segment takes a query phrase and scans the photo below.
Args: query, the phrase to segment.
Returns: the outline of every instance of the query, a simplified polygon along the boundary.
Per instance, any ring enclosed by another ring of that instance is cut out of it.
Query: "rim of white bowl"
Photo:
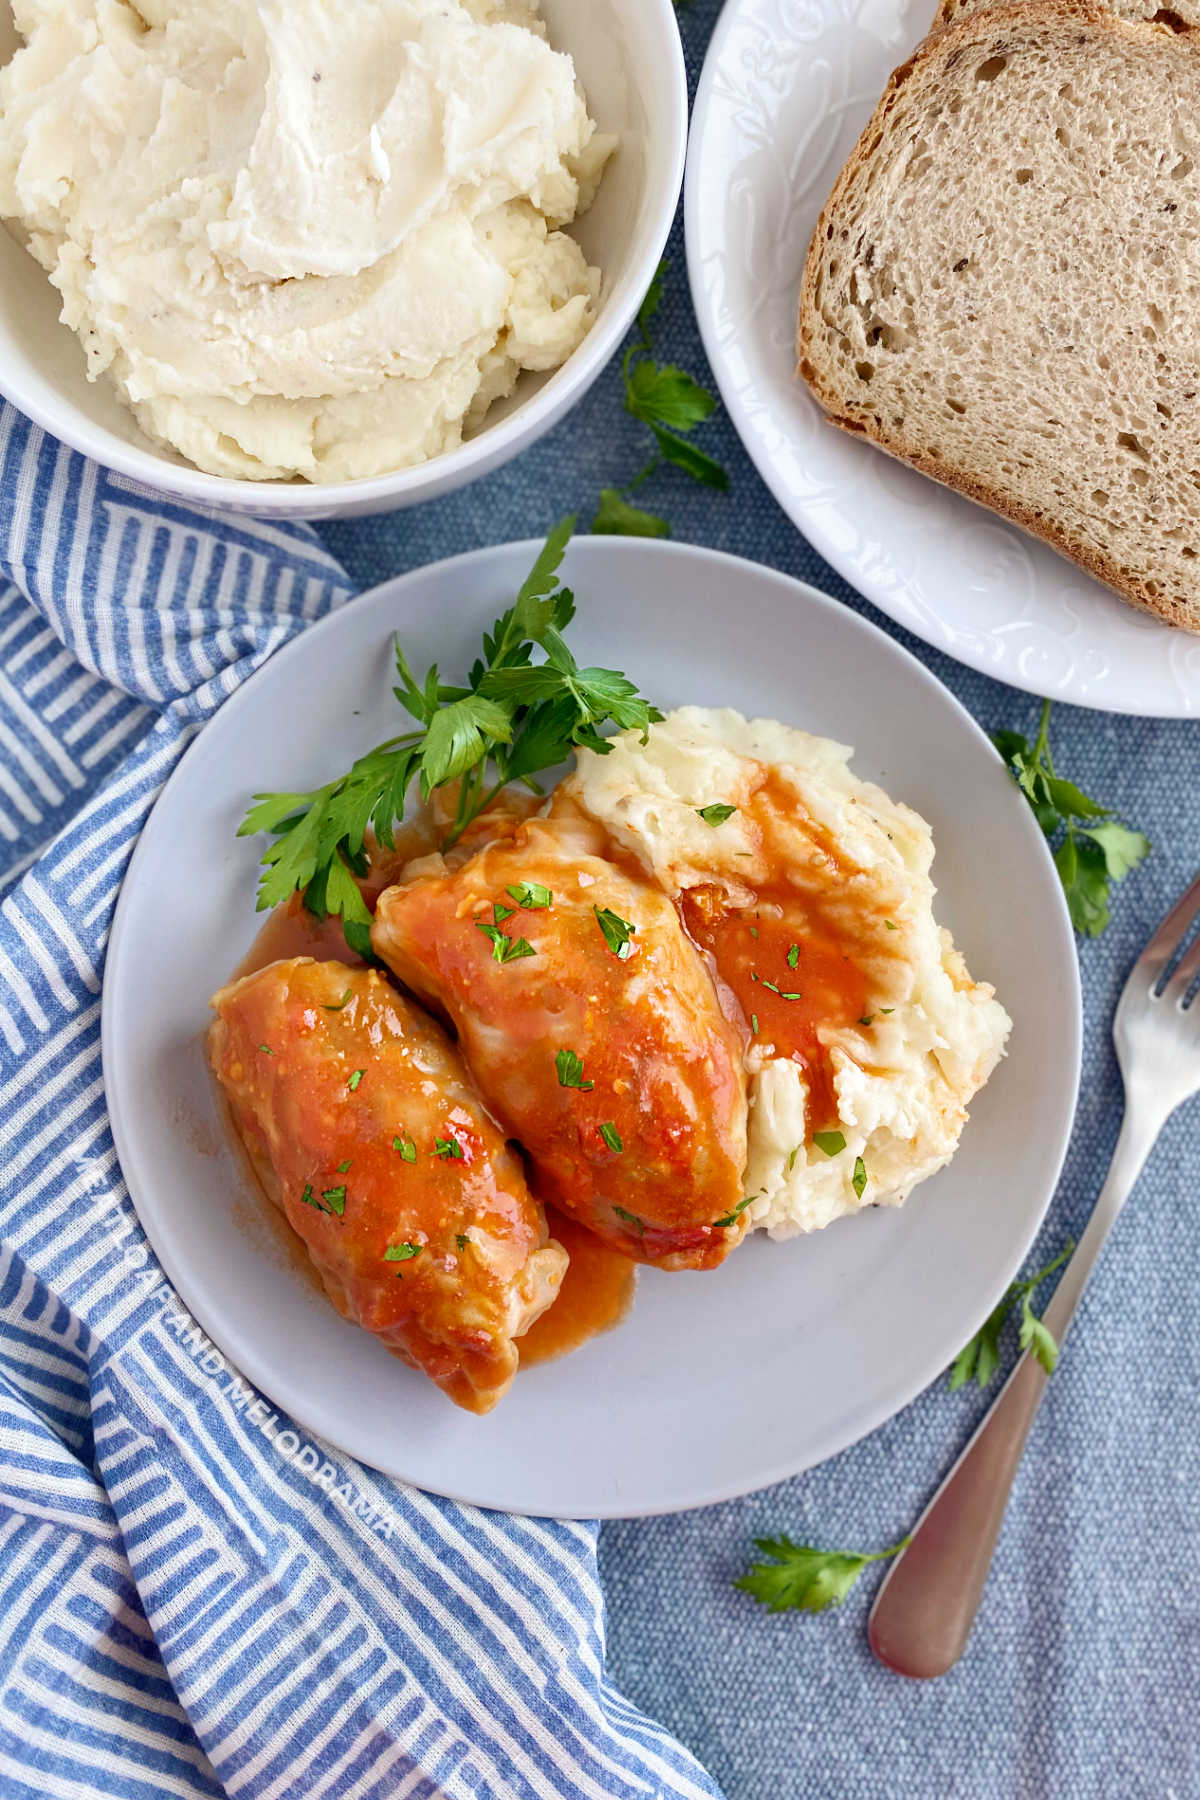
[[[647,163],[647,205],[639,229],[642,247],[622,274],[595,324],[575,351],[529,400],[521,402],[509,416],[448,453],[411,467],[376,476],[339,483],[257,481],[214,475],[123,440],[79,414],[71,404],[49,406],[23,382],[20,371],[0,367],[0,395],[53,437],[110,470],[179,500],[270,518],[316,518],[371,511],[373,501],[383,510],[438,497],[488,473],[540,437],[567,412],[601,373],[632,324],[666,245],[682,189],[687,143],[688,101],[686,71],[674,0],[640,0],[648,14],[658,15],[667,65],[655,87],[668,114],[666,135],[673,146],[668,165]]]

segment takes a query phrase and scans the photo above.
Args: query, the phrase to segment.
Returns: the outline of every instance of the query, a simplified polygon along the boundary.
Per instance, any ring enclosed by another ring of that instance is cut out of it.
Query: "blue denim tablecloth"
[[[1075,1337],[1051,1388],[1022,1470],[969,1654],[936,1684],[911,1685],[881,1670],[867,1650],[863,1624],[874,1582],[869,1575],[836,1615],[770,1617],[730,1587],[754,1535],[779,1531],[831,1545],[870,1549],[895,1540],[911,1523],[987,1402],[971,1391],[952,1395],[939,1383],[877,1434],[818,1470],[741,1501],[683,1516],[605,1525],[601,1539],[613,1679],[632,1699],[676,1730],[723,1785],[729,1800],[1036,1800],[1182,1800],[1200,1791],[1200,1290],[1199,1101],[1172,1119],[1086,1298]],[[1053,727],[1058,766],[1152,837],[1154,856],[1119,892],[1109,932],[1081,945],[1086,1035],[1080,1108],[1064,1180],[1039,1243],[1051,1255],[1081,1226],[1104,1176],[1123,1102],[1109,1034],[1113,1007],[1127,968],[1159,916],[1200,866],[1200,726],[1057,708]],[[419,510],[322,527],[325,540],[361,586],[480,544],[539,534],[567,509],[586,511],[600,488],[639,466],[642,432],[623,412],[615,368],[552,435],[496,476]],[[731,493],[716,497],[673,472],[655,481],[644,503],[671,516],[675,536],[749,556],[811,582],[883,624],[939,676],[987,728],[1034,726],[1039,703],[936,654],[876,614],[824,565],[775,504],[722,416],[701,437],[733,472]],[[676,227],[657,350],[699,374],[706,368],[687,292],[681,227]],[[693,86],[720,4],[696,0],[680,14]]]

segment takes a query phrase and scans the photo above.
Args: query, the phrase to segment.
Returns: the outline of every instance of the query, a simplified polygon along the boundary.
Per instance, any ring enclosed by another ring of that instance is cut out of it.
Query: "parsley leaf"
[[[344,1215],[346,1195],[346,1186],[342,1184],[322,1192],[321,1198],[328,1203],[330,1211],[339,1217]]]
[[[713,1228],[725,1228],[733,1226],[741,1214],[759,1194],[744,1196],[730,1212],[712,1222]]]
[[[611,909],[594,906],[593,910],[609,951],[620,960],[628,960],[632,950],[632,939],[637,929],[635,925],[619,916]]]
[[[593,1081],[582,1079],[583,1061],[574,1051],[564,1048],[556,1053],[555,1062],[559,1084],[564,1088],[574,1088],[584,1091],[591,1091],[595,1085]]]
[[[356,1069],[352,1073],[348,1081],[347,1086],[350,1092],[355,1092],[361,1083],[365,1073],[365,1069]]]
[[[549,888],[537,883],[525,882],[518,885],[508,885],[505,890],[513,900],[518,908],[525,910],[536,910],[549,909],[553,901],[553,893]]]
[[[398,1134],[393,1137],[392,1144],[393,1149],[398,1152],[402,1160],[408,1163],[415,1163],[417,1159],[417,1150],[414,1140],[402,1134]]]
[[[463,1234],[456,1234],[456,1246],[460,1253],[466,1252],[469,1244],[469,1238]]]
[[[827,1157],[832,1158],[846,1149],[846,1140],[844,1134],[839,1130],[827,1130],[813,1133],[812,1141]]]
[[[771,1560],[751,1563],[745,1574],[732,1583],[774,1613],[789,1609],[818,1613],[843,1600],[868,1564],[893,1557],[909,1543],[909,1537],[879,1552],[867,1553],[823,1550],[795,1543],[783,1533],[777,1538],[755,1538],[755,1547]]]
[[[646,1228],[645,1222],[637,1215],[618,1205],[614,1205],[612,1210],[616,1216],[635,1227],[640,1236],[644,1236]]]
[[[463,1160],[464,1154],[461,1145],[457,1139],[451,1135],[444,1139],[435,1137],[435,1155],[442,1159],[452,1159]]]
[[[1012,1283],[975,1335],[961,1350],[950,1371],[949,1386],[953,1390],[973,1381],[982,1389],[988,1385],[998,1369],[1000,1337],[1014,1301],[1020,1300],[1019,1346],[1022,1350],[1031,1349],[1048,1376],[1057,1366],[1059,1347],[1051,1332],[1033,1311],[1033,1297],[1039,1285],[1066,1262],[1074,1250],[1074,1240],[1070,1240],[1056,1258],[1032,1276]]]
[[[617,1155],[623,1153],[623,1141],[617,1129],[613,1123],[607,1121],[600,1124],[599,1129],[600,1135],[608,1149]]]
[[[272,840],[262,855],[257,901],[260,910],[280,905],[298,891],[313,917],[340,916],[347,943],[366,960],[373,960],[370,945],[371,914],[359,886],[367,871],[370,839],[391,850],[414,783],[424,798],[450,783],[457,783],[457,806],[441,848],[448,848],[509,780],[523,780],[537,791],[535,777],[582,745],[603,754],[608,747],[600,729],[607,724],[643,732],[662,716],[618,669],[580,668],[561,635],[576,614],[573,594],[559,583],[559,569],[575,525],[568,517],[552,530],[511,606],[489,629],[465,685],[447,685],[434,664],[420,681],[397,643],[395,699],[411,715],[417,727],[381,743],[358,758],[347,773],[312,791],[256,793],[238,835],[267,834]]]
[[[668,461],[690,475],[693,479],[709,487],[723,491],[729,487],[728,473],[716,459],[681,437],[660,427],[655,427],[655,437],[661,454]]]
[[[993,732],[991,739],[1031,807],[1046,838],[1055,846],[1053,859],[1066,896],[1072,924],[1077,932],[1094,937],[1104,932],[1111,918],[1111,889],[1142,862],[1152,849],[1148,838],[1112,819],[1109,810],[1084,794],[1077,785],[1056,773],[1050,751],[1048,737],[1051,701],[1043,704],[1037,737],[1032,747],[1023,735],[1010,731]]]
[[[535,955],[535,948],[523,937],[513,939],[509,938],[495,925],[476,920],[475,924],[477,929],[490,940],[492,947],[492,960],[500,964]]]
[[[690,441],[688,435],[707,420],[717,407],[716,396],[687,371],[673,364],[660,364],[654,359],[651,326],[661,304],[666,263],[660,263],[637,315],[636,336],[624,351],[622,366],[625,410],[652,434],[656,451],[642,471],[622,489],[604,487],[592,526],[593,533],[657,537],[668,537],[671,528],[665,519],[636,505],[630,496],[666,462],[682,470],[695,480],[716,490],[729,487],[729,475],[721,463]]]
[[[860,1155],[855,1161],[851,1185],[857,1197],[861,1199],[867,1184],[867,1172],[863,1159]]]
[[[348,986],[344,991],[340,999],[337,1003],[322,1003],[322,1009],[336,1012],[344,1009],[351,997],[352,989]]]
[[[999,1349],[1000,1335],[1011,1304],[1011,1289],[989,1315],[973,1338],[961,1350],[950,1372],[949,1387],[954,1390],[974,1380],[980,1388],[987,1387],[999,1366]]]
[[[400,1244],[388,1246],[384,1252],[384,1260],[388,1262],[400,1262],[412,1259],[420,1253],[421,1245],[405,1242]]]
[[[724,823],[739,810],[735,805],[717,802],[694,810],[710,826],[716,827]]]
[[[615,488],[602,488],[600,496],[600,503],[591,525],[591,532],[596,535],[627,535],[651,538],[670,537],[670,525],[666,519],[633,505]]]
[[[632,361],[626,375],[625,405],[630,414],[652,428],[665,427],[673,431],[689,432],[712,415],[717,403],[714,395],[699,385],[689,373],[674,365],[660,365],[650,360]]]

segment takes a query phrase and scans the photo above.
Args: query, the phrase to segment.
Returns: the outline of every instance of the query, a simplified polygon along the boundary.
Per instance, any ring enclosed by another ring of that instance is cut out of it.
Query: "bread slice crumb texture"
[[[1034,0],[1029,5],[987,6],[931,37],[895,75],[826,205],[808,252],[797,337],[799,371],[831,419],[1048,540],[1131,601],[1178,625],[1200,632],[1200,43],[1157,25],[1126,21],[1094,8]]]
[[[1184,30],[1200,24],[1200,5],[1188,0],[1176,0],[1173,7],[1162,7],[1154,0],[1107,0],[1106,10],[1126,19],[1159,23],[1172,30]],[[941,0],[931,28],[941,28],[988,8],[1006,4],[1012,4],[1012,0]]]

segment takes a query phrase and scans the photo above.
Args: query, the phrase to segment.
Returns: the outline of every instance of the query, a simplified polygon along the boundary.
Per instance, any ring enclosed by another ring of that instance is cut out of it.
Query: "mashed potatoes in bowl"
[[[746,1207],[750,1222],[778,1238],[816,1229],[870,1204],[896,1205],[952,1157],[967,1117],[967,1105],[1002,1056],[1011,1022],[988,984],[975,982],[933,911],[933,837],[924,819],[852,773],[848,748],[774,721],[746,719],[734,711],[684,707],[651,728],[645,745],[636,731],[619,734],[606,756],[583,751],[557,802],[581,806],[675,898],[692,937],[705,952],[728,1011],[744,1024],[750,1101]]]
[[[614,141],[596,131],[569,57],[549,45],[534,0],[529,0],[255,0],[14,0],[13,19],[25,42],[0,74],[0,216],[14,221],[61,297],[61,316],[83,342],[90,377],[110,379],[146,435],[214,476],[341,483],[413,466],[456,448],[525,371],[557,369],[581,343],[593,321],[601,277],[564,229],[589,202]]]

